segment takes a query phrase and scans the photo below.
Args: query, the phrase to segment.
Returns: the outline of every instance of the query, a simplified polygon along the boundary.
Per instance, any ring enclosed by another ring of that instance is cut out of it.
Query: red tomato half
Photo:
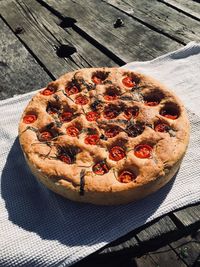
[[[37,120],[37,116],[33,114],[28,114],[30,115],[25,115],[23,118],[23,122],[27,124],[29,124],[33,123]]]
[[[67,135],[71,136],[72,137],[77,137],[79,134],[79,129],[74,126],[69,126],[66,130]]]
[[[80,95],[75,98],[75,103],[79,105],[84,105],[88,104],[89,100],[87,97],[88,96]]]
[[[160,123],[156,125],[154,129],[156,132],[168,132],[169,126],[165,123]]]
[[[88,135],[85,139],[85,141],[84,139],[85,144],[96,145],[99,141],[99,136],[97,135]]]
[[[138,116],[139,112],[139,108],[136,106],[134,107],[126,107],[124,111],[124,117],[128,120],[130,120],[132,118],[136,118]]]
[[[68,122],[72,120],[73,116],[72,112],[68,111],[69,112],[64,112],[62,113],[60,118],[62,122]]]
[[[86,119],[89,121],[95,121],[100,118],[100,116],[97,112],[93,111],[89,111],[91,112],[87,112],[86,115]]]
[[[73,86],[69,86],[65,88],[65,91],[68,96],[71,95],[76,94],[80,91],[78,89],[74,84]]]
[[[122,83],[127,87],[131,87],[131,88],[135,86],[136,84],[132,77],[127,76],[122,79]]]
[[[129,171],[124,171],[119,175],[118,180],[119,181],[122,183],[128,183],[132,181],[136,178],[136,175],[133,173]]]
[[[109,172],[109,169],[107,165],[104,161],[102,161],[97,163],[93,166],[93,167],[92,169],[95,174],[99,175],[103,175]]]
[[[59,155],[59,157],[58,158],[62,161],[67,164],[72,164],[72,160],[71,160],[70,156],[66,155]]]
[[[137,145],[134,149],[134,153],[136,157],[141,158],[149,158],[151,157],[153,148],[149,145],[145,144],[141,144]]]
[[[42,141],[49,141],[53,138],[53,134],[50,132],[48,131],[44,131],[40,133],[39,136],[39,140]]]
[[[114,146],[114,148],[113,146],[109,152],[109,158],[114,161],[118,161],[124,158],[125,156],[125,152],[123,148],[119,146]]]

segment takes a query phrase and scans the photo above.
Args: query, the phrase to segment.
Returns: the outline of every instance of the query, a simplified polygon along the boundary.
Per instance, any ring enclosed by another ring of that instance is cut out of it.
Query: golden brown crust
[[[66,74],[37,93],[30,102],[23,113],[19,126],[19,139],[28,164],[35,175],[49,188],[67,198],[77,201],[105,205],[122,204],[142,198],[162,187],[171,179],[179,167],[186,150],[189,140],[189,123],[185,109],[179,98],[156,80],[141,74],[117,68],[93,68],[84,69]],[[135,153],[136,147],[141,144],[151,148],[150,157],[142,158]],[[120,147],[125,156],[117,160],[112,158],[111,152],[114,147]],[[107,165],[104,175],[95,174],[94,165],[100,162]],[[113,138],[106,137],[106,130],[115,127],[120,130]],[[78,136],[69,136],[67,131],[70,126],[75,126],[78,130]],[[88,113],[92,111],[98,112],[97,121],[91,121],[87,119]],[[85,138],[92,135],[98,136],[97,144],[91,145]],[[130,175],[122,179],[119,175],[126,171],[133,174],[132,180],[128,181]],[[32,123],[25,121],[27,115],[36,115],[36,120]],[[126,109],[134,107],[134,114],[128,119]],[[123,78],[131,77],[132,86],[128,87]],[[107,118],[110,108],[115,110],[114,118]],[[158,131],[160,124],[167,124],[165,131]],[[45,132],[50,132],[51,136],[47,140],[41,135]],[[78,96],[84,96],[81,100],[85,105],[77,104]],[[102,84],[95,84],[97,79],[101,80]],[[78,87],[79,92],[75,92]],[[66,159],[66,155],[71,157]]]

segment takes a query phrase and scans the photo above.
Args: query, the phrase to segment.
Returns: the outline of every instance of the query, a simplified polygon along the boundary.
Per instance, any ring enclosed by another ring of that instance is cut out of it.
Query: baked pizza
[[[186,150],[189,140],[189,123],[184,106],[177,96],[157,81],[143,74],[118,68],[87,68],[65,74],[55,81],[50,83],[33,97],[23,112],[19,125],[19,139],[26,160],[33,174],[47,187],[57,193],[71,200],[103,205],[123,204],[140,199],[158,190],[170,180],[178,170]]]

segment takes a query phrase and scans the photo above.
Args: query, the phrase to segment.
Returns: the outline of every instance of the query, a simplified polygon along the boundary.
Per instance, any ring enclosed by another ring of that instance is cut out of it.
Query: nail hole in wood
[[[118,28],[124,26],[124,22],[121,18],[117,18],[117,19],[114,23],[114,25],[113,23],[114,28]]]
[[[66,17],[64,18],[63,19],[61,23],[60,22],[60,27],[64,28],[68,28],[73,26],[75,22],[76,23],[77,22],[76,19],[70,17]]]
[[[19,34],[24,33],[24,31],[23,27],[19,26],[17,26],[14,31],[15,34]]]
[[[60,45],[60,47],[58,47],[56,52],[57,56],[61,58],[65,57],[69,57],[70,56],[76,52],[77,52],[76,48],[72,46],[66,45]]]

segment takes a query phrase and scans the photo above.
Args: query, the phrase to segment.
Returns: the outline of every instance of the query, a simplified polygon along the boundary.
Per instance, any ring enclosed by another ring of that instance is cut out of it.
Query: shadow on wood
[[[73,18],[69,17],[64,17],[66,18],[63,18],[59,26],[63,28],[69,28],[73,26],[75,22],[76,24],[77,20]]]
[[[61,58],[65,57],[69,57],[78,51],[77,50],[75,47],[67,45],[60,45],[60,46],[56,48],[56,52],[57,56]]]

